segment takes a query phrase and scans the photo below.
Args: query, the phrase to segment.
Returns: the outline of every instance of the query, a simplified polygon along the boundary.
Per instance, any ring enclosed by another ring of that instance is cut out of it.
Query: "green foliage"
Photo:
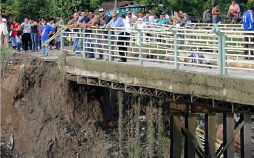
[[[59,15],[66,21],[72,18],[73,12],[78,11],[84,9],[86,10],[91,9],[97,9],[102,7],[103,3],[111,0],[89,0],[91,1],[83,0],[6,0],[2,2],[2,7],[10,7],[6,9],[10,12],[12,18],[14,17],[18,17],[19,22],[22,22],[25,17],[31,17],[35,19],[42,18],[54,18]],[[156,7],[152,9],[153,13],[162,12],[160,11],[165,11],[169,13],[173,13],[173,11],[177,11],[181,10],[187,14],[196,16],[201,17],[204,11],[207,6],[211,10],[213,7],[214,3],[218,3],[220,9],[221,15],[226,15],[229,6],[232,0],[158,0],[157,2],[164,5],[164,7]],[[237,0],[237,3],[241,5],[245,10],[254,5],[254,0]],[[141,0],[138,4],[155,4],[155,1],[147,0]],[[5,8],[3,8],[1,12],[5,12]]]
[[[1,11],[1,13],[2,15],[7,17],[9,21],[9,22],[18,17],[19,14],[20,13],[11,6],[6,5],[2,5],[0,9]]]

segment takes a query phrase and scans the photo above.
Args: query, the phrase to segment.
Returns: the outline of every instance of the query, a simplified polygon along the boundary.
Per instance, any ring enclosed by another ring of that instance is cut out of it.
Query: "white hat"
[[[104,12],[104,10],[105,9],[101,8],[97,11],[102,12]]]
[[[6,22],[8,21],[4,18],[2,18],[3,23],[4,22]]]

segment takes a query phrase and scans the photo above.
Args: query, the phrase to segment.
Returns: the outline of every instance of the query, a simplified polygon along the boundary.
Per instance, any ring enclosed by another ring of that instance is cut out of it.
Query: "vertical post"
[[[61,32],[60,37],[61,35],[61,47],[60,45],[61,49],[60,47],[61,51],[61,54],[63,54],[64,40],[63,36],[64,32]]]
[[[173,33],[174,35],[174,61],[175,69],[179,69],[179,66],[177,62],[178,62],[178,57],[177,59],[178,54],[177,49],[178,49],[177,44],[177,31],[173,30],[172,25],[169,29],[169,31]]]
[[[170,158],[181,158],[181,144],[182,138],[181,129],[181,125],[177,124],[176,119],[178,119],[178,115],[180,114],[173,113],[175,114],[171,113],[170,116],[170,134],[171,138],[170,153]]]
[[[218,72],[221,76],[223,72],[222,69],[222,36],[220,35],[218,35]]]
[[[241,114],[241,119],[242,121],[245,117],[249,117],[249,118],[246,122],[242,129],[241,130],[240,134],[241,144],[241,157],[244,158],[251,158],[252,156],[252,144],[251,139],[252,141],[251,136],[251,119],[250,114]]]
[[[196,134],[196,115],[194,114],[188,114],[185,118],[185,126],[191,134],[193,136],[197,135]],[[195,147],[193,143],[192,142],[191,138],[190,138],[186,136],[185,139],[185,146],[184,151],[185,149],[184,155],[185,153],[185,158],[195,158]]]
[[[177,58],[178,54],[177,49],[178,49],[177,44],[177,35],[176,31],[172,33],[174,33],[174,61],[175,69],[179,69],[178,60],[178,56]]]
[[[216,135],[215,130],[215,124],[216,126],[215,122],[216,118],[215,116],[217,115],[213,114],[206,114],[205,117],[205,154],[206,154],[208,158],[215,158],[216,154],[215,156],[215,139]]]
[[[226,44],[226,39],[227,37],[224,33],[222,36],[222,73],[223,75],[227,75],[227,68],[226,70],[227,61],[226,63],[227,58],[226,53],[227,55]]]
[[[226,144],[230,137],[233,135],[234,131],[234,113],[224,113],[223,116],[223,143]],[[224,153],[224,158],[233,158],[235,154],[234,155],[235,151],[234,146],[234,141],[232,141],[225,152]]]
[[[82,46],[83,50],[82,48],[83,58],[87,57],[86,56],[85,49],[85,30],[83,27],[82,32]]]
[[[142,38],[142,34],[141,29],[138,29],[139,41],[139,61],[140,65],[143,65],[143,62],[142,57],[143,59],[142,52],[142,40],[141,42]]]
[[[108,30],[108,48],[109,58],[108,56],[109,61],[112,61],[111,53],[112,55],[111,48],[112,50],[111,41],[111,32],[109,28]]]

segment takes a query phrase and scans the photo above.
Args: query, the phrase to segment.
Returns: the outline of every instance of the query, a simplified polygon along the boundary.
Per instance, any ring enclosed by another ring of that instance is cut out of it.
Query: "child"
[[[22,31],[18,31],[18,34],[16,35],[17,47],[17,51],[20,52],[21,52],[22,36]]]

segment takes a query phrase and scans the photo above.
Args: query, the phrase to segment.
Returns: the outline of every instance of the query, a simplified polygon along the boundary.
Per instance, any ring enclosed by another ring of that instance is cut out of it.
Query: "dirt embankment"
[[[78,154],[81,157],[98,157],[98,154],[107,155],[114,154],[114,148],[117,146],[112,138],[108,136],[115,129],[114,124],[109,126],[110,122],[116,122],[112,116],[115,113],[116,105],[111,105],[109,109],[110,100],[102,96],[109,96],[109,90],[94,87],[82,86],[75,83],[64,81],[63,76],[59,70],[56,63],[47,63],[24,55],[17,54],[11,58],[1,79],[1,90],[2,94],[1,101],[1,143],[2,157],[20,156],[21,157],[74,157]],[[7,152],[9,150],[6,145],[10,142],[10,137],[13,133],[14,139],[13,149]]]

